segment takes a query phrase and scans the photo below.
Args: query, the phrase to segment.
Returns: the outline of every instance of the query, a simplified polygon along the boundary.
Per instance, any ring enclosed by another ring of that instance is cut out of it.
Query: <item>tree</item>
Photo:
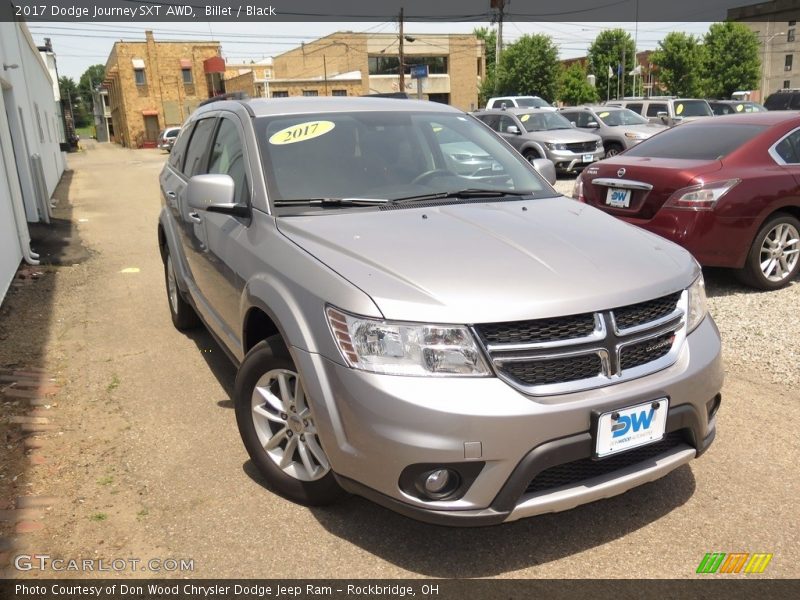
[[[558,52],[556,47],[549,36],[541,34],[523,36],[503,50],[496,74],[498,95],[537,95],[549,102],[554,101],[557,90],[559,71]]]
[[[496,49],[497,31],[483,27],[474,29],[475,36],[484,41],[485,46],[486,66],[486,75],[480,86],[479,93],[479,105],[484,106],[490,97],[494,95],[496,80]]]
[[[712,24],[704,38],[705,93],[708,97],[730,98],[733,92],[740,90],[750,90],[758,87],[761,67],[757,34],[743,24],[730,22]]]
[[[620,64],[625,77],[625,88],[622,92],[623,96],[632,94],[632,77],[626,75],[634,69],[635,59],[635,43],[629,33],[622,29],[613,29],[600,32],[588,50],[589,72],[595,75],[597,88],[602,90],[611,89],[610,96],[615,98],[620,79]],[[609,75],[609,66],[614,75]],[[623,66],[623,52],[625,64]]]
[[[93,103],[93,98],[92,93],[95,88],[101,84],[105,77],[105,67],[101,64],[97,64],[89,67],[81,76],[78,85],[78,90],[83,100],[85,106],[91,107]]]
[[[683,32],[670,32],[659,44],[659,48],[654,51],[651,57],[652,63],[658,67],[660,83],[664,86],[669,94],[684,97],[694,97],[702,95],[702,80],[704,72],[703,55],[704,49],[699,38]]]
[[[69,108],[69,112],[73,115],[74,126],[79,128],[84,127],[90,124],[91,120],[83,102],[77,86],[72,78],[65,76],[59,77],[59,87],[61,98]]]
[[[576,105],[598,101],[598,95],[594,86],[589,83],[586,71],[582,65],[576,62],[562,71],[559,81],[559,99],[567,105]]]

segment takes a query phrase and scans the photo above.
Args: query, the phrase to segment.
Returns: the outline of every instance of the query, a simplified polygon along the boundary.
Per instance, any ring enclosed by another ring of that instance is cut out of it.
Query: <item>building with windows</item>
[[[159,132],[166,127],[181,125],[202,100],[225,92],[225,63],[221,56],[221,44],[215,41],[167,42],[155,41],[152,31],[147,31],[144,42],[116,42],[106,62],[104,87],[108,90],[108,107],[111,118],[111,128],[117,142],[127,147],[154,147]]]
[[[423,34],[405,35],[403,42],[404,83],[400,89],[400,42],[397,34],[338,32],[301,46],[273,58],[269,79],[260,82],[254,73],[242,73],[226,80],[227,91],[243,91],[252,96],[271,97],[302,96],[345,96],[404,92],[415,98],[418,93],[425,99],[450,104],[464,110],[475,110],[478,106],[478,89],[486,71],[484,42],[472,34]],[[428,76],[421,80],[419,89],[417,80],[410,77],[413,65],[427,65]]]
[[[770,93],[779,89],[800,88],[800,61],[795,61],[794,57],[800,49],[800,28],[797,23],[800,19],[800,3],[796,0],[774,0],[730,9],[727,14],[728,20],[742,22],[755,32],[761,45],[761,66],[760,90],[751,90],[750,99],[763,102]]]

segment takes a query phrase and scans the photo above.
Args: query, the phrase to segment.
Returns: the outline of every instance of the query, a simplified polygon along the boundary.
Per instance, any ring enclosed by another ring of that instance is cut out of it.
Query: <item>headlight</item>
[[[623,134],[626,138],[636,140],[643,140],[649,138],[650,136],[646,134],[631,132],[627,132]]]
[[[596,149],[598,150],[602,150],[604,147],[602,139],[596,141]]]
[[[469,330],[463,326],[422,324],[391,322],[350,315],[332,307],[327,307],[326,312],[333,336],[345,360],[351,367],[377,373],[396,375],[429,376],[486,376],[491,373]]]
[[[688,304],[687,329],[689,333],[695,329],[700,324],[707,314],[707,308],[706,295],[704,281],[702,273],[688,289]]]
[[[551,150],[565,151],[567,148],[566,144],[562,143],[545,143],[546,146]]]

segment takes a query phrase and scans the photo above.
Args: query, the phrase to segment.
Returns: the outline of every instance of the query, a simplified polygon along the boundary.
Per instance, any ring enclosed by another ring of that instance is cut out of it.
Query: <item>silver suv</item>
[[[294,98],[211,103],[197,110],[183,128],[160,178],[163,205],[157,229],[171,317],[178,330],[204,323],[238,366],[234,395],[237,424],[249,456],[275,492],[303,504],[328,504],[350,491],[418,519],[440,524],[487,525],[574,507],[655,480],[707,450],[713,439],[723,377],[718,330],[707,312],[699,265],[680,247],[560,195],[510,145],[466,113],[437,103],[373,98]],[[477,171],[454,170],[453,148],[474,147],[493,160]]]

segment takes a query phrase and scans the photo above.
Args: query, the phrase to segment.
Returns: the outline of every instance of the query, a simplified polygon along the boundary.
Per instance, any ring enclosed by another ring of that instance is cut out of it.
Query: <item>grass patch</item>
[[[80,137],[82,139],[90,139],[94,137],[95,133],[95,126],[88,126],[81,128],[76,128],[76,132]]]
[[[142,508],[137,514],[137,519],[141,519],[145,517],[149,514],[149,510],[146,508]]]
[[[106,476],[97,480],[98,485],[107,486],[112,484],[114,480],[113,476]]]
[[[95,513],[89,517],[90,520],[96,522],[100,522],[104,521],[108,519],[108,515],[106,513],[98,512],[100,513]]]
[[[117,374],[114,374],[111,381],[108,385],[107,388],[107,392],[111,392],[117,388],[118,388],[120,384],[120,380]]]

